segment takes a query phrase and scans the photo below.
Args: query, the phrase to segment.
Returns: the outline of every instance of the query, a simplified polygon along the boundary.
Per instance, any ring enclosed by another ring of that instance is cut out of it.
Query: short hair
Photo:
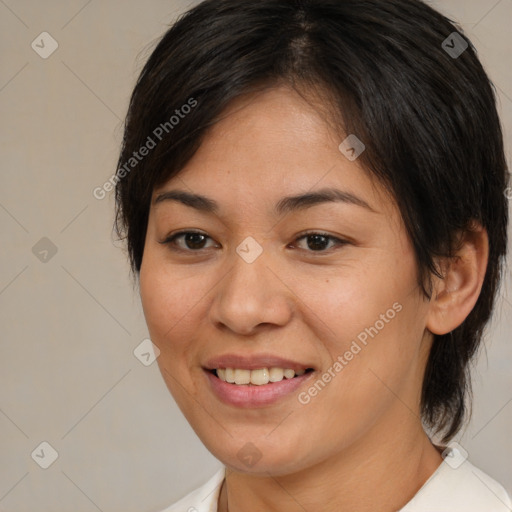
[[[437,258],[453,257],[458,237],[477,221],[489,232],[489,258],[484,281],[477,303],[461,325],[446,335],[435,335],[425,372],[420,403],[423,426],[447,442],[459,431],[470,408],[471,384],[469,364],[478,351],[485,326],[491,315],[502,273],[507,244],[508,204],[506,196],[508,177],[502,131],[496,105],[496,91],[478,59],[475,48],[458,25],[420,0],[206,0],[181,15],[158,43],[141,72],[131,97],[118,166],[118,181],[116,187],[116,232],[126,243],[132,270],[136,277],[141,269],[152,191],[179,173],[199,148],[202,140],[232,100],[246,94],[285,84],[302,94],[322,99],[327,119],[335,123],[341,138],[354,133],[367,147],[357,161],[394,197],[413,247],[418,269],[418,283],[426,298],[431,299],[433,275],[441,276]],[[151,147],[144,158],[133,160],[135,152],[144,146]]]

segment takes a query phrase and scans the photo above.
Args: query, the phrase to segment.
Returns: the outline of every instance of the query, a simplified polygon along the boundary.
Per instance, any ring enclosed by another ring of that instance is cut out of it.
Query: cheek
[[[411,254],[403,258],[375,251],[364,270],[356,265],[339,270],[337,276],[320,280],[312,278],[295,282],[297,294],[304,298],[310,326],[322,343],[321,347],[325,349],[324,360],[326,368],[331,368],[336,376],[322,393],[323,397],[319,402],[341,403],[346,407],[355,411],[364,403],[374,405],[369,410],[380,410],[382,401],[386,401],[391,389],[402,386],[405,381],[412,382],[416,377],[412,369],[416,367],[423,332],[425,309],[418,291],[414,261]],[[331,367],[338,361],[336,368]]]
[[[309,322],[315,325],[314,329],[317,334],[321,334],[320,338],[329,348],[329,352],[334,356],[347,349],[350,342],[360,334],[361,341],[370,337],[368,330],[375,334],[375,324],[379,334],[390,331],[390,327],[401,314],[397,310],[402,308],[405,301],[409,301],[412,296],[410,292],[415,286],[414,273],[408,270],[404,262],[399,266],[395,266],[391,258],[386,259],[387,255],[380,251],[373,251],[370,257],[364,258],[367,263],[363,266],[358,262],[347,263],[342,267],[338,267],[330,276],[321,278],[316,274],[300,275],[291,286],[306,307],[302,310],[309,316]]]
[[[193,316],[196,309],[200,294],[196,287],[170,274],[164,265],[154,263],[149,254],[142,266],[140,273],[140,294],[145,317],[151,340],[159,348],[160,352],[157,362],[166,385],[182,411],[187,415],[187,405],[190,400],[190,394],[195,395],[195,389],[194,377],[191,373],[190,353],[197,327],[197,321]],[[182,391],[186,388],[187,392]]]
[[[184,269],[174,267],[168,263],[162,255],[149,250],[145,254],[140,273],[140,294],[145,318],[152,342],[159,348],[160,352],[157,362],[166,384],[182,410],[190,400],[190,395],[196,395],[197,379],[203,378],[197,366],[196,356],[201,344],[198,334],[203,328],[207,318],[207,309],[211,291],[215,288],[215,281],[209,278],[207,273],[196,268]],[[186,388],[187,392],[182,391]]]
[[[201,285],[201,281],[196,279],[192,281],[181,279],[164,264],[160,263],[149,254],[141,267],[140,276],[140,294],[145,317],[148,328],[154,340],[164,348],[179,345],[181,340],[186,338],[183,331],[190,323],[196,311],[200,308],[201,299],[205,294],[208,288]]]
[[[322,445],[326,450],[326,457],[332,449],[342,449],[361,437],[378,422],[395,414],[397,409],[416,410],[415,390],[420,389],[421,372],[419,368],[415,335],[410,329],[412,325],[412,308],[408,311],[405,304],[402,309],[379,330],[381,324],[370,318],[374,315],[363,312],[364,308],[357,309],[359,318],[351,317],[349,311],[339,316],[338,327],[339,337],[331,339],[328,348],[331,362],[324,371],[299,398],[303,408],[299,407],[294,419],[300,429],[302,422],[307,423],[310,436],[315,439],[323,439]],[[349,321],[353,324],[352,334],[345,332],[343,328]],[[325,385],[321,384],[322,376],[329,382]],[[388,303],[384,301],[384,315]],[[312,423],[311,418],[317,418]]]

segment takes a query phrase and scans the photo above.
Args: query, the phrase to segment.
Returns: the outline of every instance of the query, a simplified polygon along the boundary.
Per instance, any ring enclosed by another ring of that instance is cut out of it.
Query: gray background
[[[130,281],[125,254],[112,235],[113,203],[111,195],[102,201],[93,198],[92,189],[103,184],[115,170],[123,118],[134,81],[156,40],[178,14],[194,3],[182,1],[58,0],[0,0],[0,32],[2,63],[0,71],[1,147],[0,228],[2,235],[0,254],[0,323],[1,327],[0,388],[0,509],[11,512],[32,511],[158,511],[207,479],[220,465],[201,444],[176,407],[163,382],[156,364],[145,367],[132,352],[148,336],[137,292]],[[512,493],[512,375],[510,271],[475,374],[474,418],[463,436],[457,438],[472,462],[503,483]],[[512,36],[512,0],[448,0],[432,4],[461,22],[498,89],[509,160],[511,155],[512,113]],[[50,33],[60,46],[45,60],[30,45],[44,30]],[[50,450],[32,452],[45,440],[58,452],[58,459],[46,470],[34,461],[49,462]]]

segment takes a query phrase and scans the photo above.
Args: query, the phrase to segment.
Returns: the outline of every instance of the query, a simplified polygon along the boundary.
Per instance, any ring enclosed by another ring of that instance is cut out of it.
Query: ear
[[[426,327],[433,334],[442,335],[450,332],[462,324],[477,302],[483,284],[488,262],[489,247],[487,231],[475,220],[466,231],[461,234],[458,248],[453,258],[439,261],[442,271],[443,279],[435,277],[434,288],[430,304]]]

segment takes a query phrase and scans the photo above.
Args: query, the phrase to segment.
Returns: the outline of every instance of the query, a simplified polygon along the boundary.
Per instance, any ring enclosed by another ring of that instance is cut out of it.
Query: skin
[[[443,461],[421,427],[419,408],[423,374],[433,336],[454,330],[467,316],[478,298],[487,264],[488,246],[486,231],[479,227],[464,235],[459,256],[452,262],[442,262],[446,279],[436,279],[433,298],[427,301],[418,287],[414,253],[395,202],[356,160],[351,162],[337,149],[342,140],[313,106],[291,89],[279,87],[235,100],[183,170],[153,193],[155,199],[161,192],[179,189],[203,195],[219,202],[218,214],[202,212],[173,200],[151,205],[140,279],[141,298],[151,338],[161,351],[158,361],[166,384],[190,424],[208,449],[229,468],[219,496],[219,512],[233,512],[326,510],[394,512],[406,504]],[[316,369],[311,380],[319,379],[349,347],[358,334],[374,324],[396,302],[403,308],[306,406],[299,403],[296,391],[273,405],[249,410],[224,404],[211,391],[203,366],[210,357],[228,353],[247,354],[269,353],[303,362]],[[345,202],[326,202],[276,217],[272,207],[283,197],[328,187],[348,191],[364,200],[373,210]],[[259,242],[264,252],[250,265],[234,249],[249,235]],[[171,234],[184,230],[198,230],[210,237],[188,245],[184,237],[174,242],[183,252],[161,243]],[[248,441],[255,446],[262,458],[250,468],[236,455]],[[304,231],[318,232],[349,241],[342,246],[327,238],[319,251],[311,239],[300,238]]]

